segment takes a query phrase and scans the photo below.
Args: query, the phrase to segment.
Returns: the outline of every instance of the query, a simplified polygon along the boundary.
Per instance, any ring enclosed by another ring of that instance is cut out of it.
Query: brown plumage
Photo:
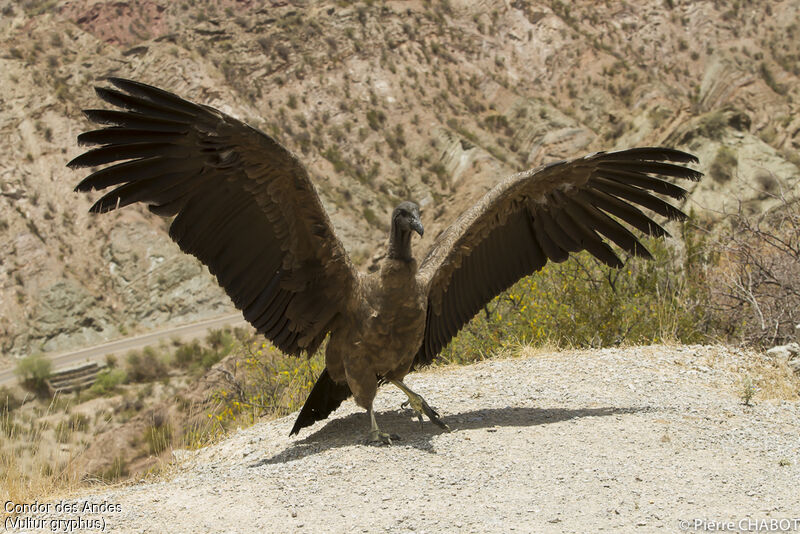
[[[158,215],[175,216],[169,234],[184,251],[198,257],[212,272],[247,320],[286,354],[313,354],[327,335],[326,366],[299,415],[292,433],[328,416],[350,394],[370,415],[372,441],[391,442],[390,436],[379,431],[371,408],[379,383],[392,382],[407,394],[412,408],[446,429],[434,410],[401,381],[410,370],[428,364],[484,305],[519,279],[542,268],[548,260],[562,262],[573,252],[586,250],[611,267],[622,264],[603,236],[630,254],[649,258],[649,253],[622,222],[648,235],[663,236],[668,233],[638,207],[671,219],[684,219],[684,213],[652,193],[683,199],[687,191],[660,177],[699,179],[701,173],[675,163],[697,162],[693,155],[667,148],[638,148],[558,162],[511,176],[498,184],[438,237],[419,267],[411,254],[411,234],[423,232],[418,205],[404,201],[393,211],[388,255],[376,273],[362,274],[353,267],[326,214],[302,163],[289,151],[267,135],[212,108],[188,102],[171,93],[134,81],[110,78],[115,88],[96,88],[100,98],[122,110],[86,110],[87,117],[108,127],[79,135],[80,144],[100,145],[69,162],[70,168],[114,164],[95,171],[77,185],[78,192],[113,187],[90,210],[101,213],[136,202],[145,202]]]

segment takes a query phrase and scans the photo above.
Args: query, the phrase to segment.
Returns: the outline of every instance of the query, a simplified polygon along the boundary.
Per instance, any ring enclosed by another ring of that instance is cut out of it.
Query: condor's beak
[[[413,218],[410,224],[411,228],[415,231],[421,236],[423,236],[424,232],[424,228],[421,222],[418,218]]]

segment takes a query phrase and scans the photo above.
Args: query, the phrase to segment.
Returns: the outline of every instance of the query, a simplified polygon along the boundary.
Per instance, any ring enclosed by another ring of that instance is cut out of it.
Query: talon
[[[402,403],[401,407],[410,406],[416,413],[421,426],[423,422],[423,414],[429,418],[436,425],[446,431],[450,431],[449,426],[441,420],[439,414],[432,408],[428,404],[422,397],[411,390],[401,381],[396,380],[391,381],[408,396],[408,400]]]
[[[382,444],[391,445],[393,444],[392,440],[398,440],[402,439],[398,435],[381,432],[376,421],[373,409],[369,407],[368,412],[371,425],[369,433],[365,441],[366,444]]]
[[[379,444],[392,445],[394,440],[400,440],[399,436],[395,434],[391,434],[379,431],[380,430],[371,430],[366,440],[366,444]]]
[[[422,407],[424,412],[428,417],[431,421],[439,427],[449,432],[450,430],[449,426],[445,423],[439,418],[439,414],[434,410],[422,399]]]

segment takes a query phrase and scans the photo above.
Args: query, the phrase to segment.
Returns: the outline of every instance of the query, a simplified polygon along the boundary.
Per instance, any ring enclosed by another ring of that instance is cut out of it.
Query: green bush
[[[167,367],[153,347],[147,347],[142,351],[131,351],[126,355],[127,374],[132,382],[149,382],[164,378],[168,372]]]
[[[46,380],[52,375],[52,362],[41,353],[35,353],[21,359],[15,368],[15,372],[20,379],[27,387],[40,392],[46,391]]]
[[[442,352],[442,359],[447,362],[464,363],[481,359],[507,345],[519,343],[537,345],[554,344],[560,346],[597,347],[630,343],[655,343],[667,341],[698,342],[704,340],[704,328],[708,320],[701,305],[706,299],[702,262],[698,256],[687,262],[675,250],[662,240],[653,239],[644,241],[654,257],[653,261],[636,258],[627,259],[623,268],[615,269],[605,266],[585,252],[573,256],[562,264],[548,263],[541,271],[523,279],[495,299],[464,328]]]
[[[700,118],[697,124],[696,133],[705,137],[712,139],[721,139],[728,124],[727,120],[723,111],[715,111],[707,114]]]
[[[236,339],[233,335],[243,335],[241,332],[237,334],[229,329],[221,329],[219,330],[211,330],[205,339],[205,346],[196,340],[189,342],[178,347],[174,354],[174,362],[178,367],[186,369],[192,369],[196,371],[201,371],[209,368],[227,356],[236,345]]]
[[[386,120],[386,116],[384,112],[380,110],[373,110],[375,109],[367,111],[366,117],[369,127],[375,131],[379,131]]]
[[[233,337],[230,331],[222,329],[218,330],[211,330],[206,336],[205,341],[213,350],[218,350],[231,347],[234,343]]]
[[[193,364],[193,363],[202,359],[203,350],[199,343],[196,340],[189,343],[184,344],[178,347],[174,354],[174,363],[180,367],[186,368]]]
[[[775,79],[770,69],[766,63],[762,62],[759,66],[759,72],[767,85],[776,93],[781,95],[785,95],[788,91],[787,87],[782,84],[779,84]]]
[[[368,207],[364,207],[362,212],[365,220],[370,226],[380,227],[380,222],[375,212],[371,208],[367,206]]]
[[[103,396],[115,391],[118,386],[127,382],[128,378],[127,372],[123,369],[119,368],[110,368],[99,373],[95,382],[88,391],[91,395]]]
[[[509,136],[513,135],[513,131],[507,118],[501,114],[493,114],[488,116],[484,120],[484,124],[486,128],[494,132],[502,132]]]
[[[235,374],[227,375],[228,386],[221,387],[213,397],[215,410],[207,415],[220,429],[245,423],[252,424],[265,414],[276,416],[285,415],[300,408],[305,401],[316,379],[325,367],[324,359],[325,343],[312,358],[300,357],[288,357],[264,342],[249,342],[241,347],[237,362],[234,366]]]

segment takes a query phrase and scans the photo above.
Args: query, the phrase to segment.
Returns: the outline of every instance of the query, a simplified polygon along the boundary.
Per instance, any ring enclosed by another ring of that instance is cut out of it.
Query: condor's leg
[[[399,436],[395,434],[389,434],[381,431],[378,427],[373,408],[371,406],[368,410],[368,414],[370,418],[370,423],[371,427],[366,440],[367,443],[382,443],[392,445],[392,440],[400,440]]]
[[[399,436],[386,433],[381,431],[378,427],[373,408],[373,401],[376,395],[377,389],[377,376],[370,370],[366,368],[355,368],[351,367],[346,367],[346,376],[348,384],[354,396],[356,403],[367,410],[370,422],[370,429],[366,439],[366,443],[382,443],[391,445],[393,440],[399,439]]]
[[[400,380],[391,379],[390,381],[408,396],[408,403],[416,412],[421,425],[423,421],[423,414],[427,416],[434,424],[445,430],[450,431],[449,426],[440,419],[438,413],[430,407],[426,401],[419,395],[412,390]]]

